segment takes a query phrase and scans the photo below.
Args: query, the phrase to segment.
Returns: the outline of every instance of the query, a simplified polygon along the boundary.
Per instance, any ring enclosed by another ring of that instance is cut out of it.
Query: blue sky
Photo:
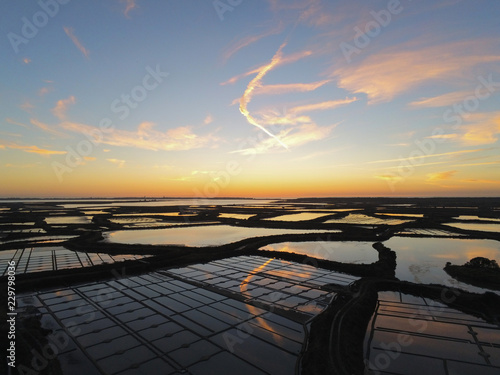
[[[108,0],[104,1],[6,0],[0,5],[2,62],[0,93],[0,172],[3,181],[0,196],[264,196],[496,196],[499,190],[500,77],[499,2],[489,1],[320,1],[251,0],[189,1]]]

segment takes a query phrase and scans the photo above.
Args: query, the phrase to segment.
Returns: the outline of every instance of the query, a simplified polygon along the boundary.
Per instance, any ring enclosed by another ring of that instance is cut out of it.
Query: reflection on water
[[[48,217],[45,219],[46,223],[50,225],[53,224],[88,224],[92,221],[90,216],[58,216],[56,217]]]
[[[366,363],[371,373],[381,373],[404,375],[428,373],[437,374],[498,374],[499,358],[500,328],[483,320],[443,305],[437,301],[396,292],[379,292],[379,302],[367,330],[364,343]],[[391,351],[397,348],[397,353]]]
[[[251,217],[256,215],[254,214],[246,214],[228,213],[222,213],[217,217],[222,218],[231,218],[241,220],[246,220]]]
[[[351,224],[372,225],[379,225],[383,224],[392,225],[396,225],[406,223],[410,221],[410,220],[391,219],[391,218],[386,219],[373,217],[362,214],[351,214],[341,219],[331,219],[324,222],[327,223]]]
[[[366,242],[348,241],[342,242],[324,241],[308,242],[285,242],[267,245],[259,250],[265,250],[280,251],[308,255],[315,258],[347,263],[372,263],[378,261],[378,252],[372,246],[372,242]]]
[[[303,213],[294,214],[286,215],[282,215],[275,217],[267,219],[266,220],[290,221],[299,221],[310,220],[318,218],[326,215],[326,213],[310,213],[307,212]]]
[[[461,220],[474,220],[487,221],[491,221],[500,222],[500,219],[496,218],[488,218],[470,215],[461,215],[457,217],[456,218],[456,219]]]
[[[248,290],[248,285],[255,275],[263,270],[269,263],[273,261],[273,258],[270,258],[262,264],[254,268],[248,275],[240,284],[240,292],[249,299],[253,298],[251,294]],[[248,304],[246,306],[250,314],[256,316],[255,321],[262,327],[272,333],[275,341],[279,344],[281,343],[283,338],[277,333],[274,330],[266,320],[261,317],[258,313],[259,309],[252,305]]]
[[[448,226],[466,230],[487,231],[496,232],[500,232],[500,224],[491,224],[471,223],[443,223],[444,225],[448,225]]]
[[[337,230],[327,230],[285,229],[261,228],[238,227],[226,225],[208,225],[206,226],[200,226],[180,228],[175,228],[126,231],[116,231],[109,234],[108,240],[112,242],[124,243],[147,244],[177,244],[189,246],[215,246],[238,241],[247,238],[272,235],[287,234],[338,232]]]
[[[396,277],[402,280],[420,283],[434,283],[447,285],[454,284],[461,288],[472,291],[483,293],[484,289],[479,288],[462,283],[459,283],[446,273],[443,268],[448,261],[454,264],[462,265],[473,257],[481,256],[496,260],[500,260],[500,242],[492,240],[458,239],[437,238],[422,238],[392,237],[383,244],[397,253],[397,260]]]

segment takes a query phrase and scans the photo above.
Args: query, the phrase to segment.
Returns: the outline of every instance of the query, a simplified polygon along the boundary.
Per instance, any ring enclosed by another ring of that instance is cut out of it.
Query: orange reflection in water
[[[253,269],[244,280],[240,283],[240,290],[243,295],[249,298],[253,298],[252,297],[248,290],[248,283],[254,278],[257,273],[261,271],[271,262],[272,262],[273,258],[271,258],[261,265]],[[278,343],[282,343],[282,336],[275,332],[275,330],[269,325],[267,321],[258,315],[258,309],[250,304],[246,304],[249,311],[252,315],[256,316],[256,320],[260,326],[268,330],[273,334],[274,340]]]

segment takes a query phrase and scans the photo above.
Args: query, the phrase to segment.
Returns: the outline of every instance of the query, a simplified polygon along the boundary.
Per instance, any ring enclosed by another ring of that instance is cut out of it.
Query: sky
[[[492,0],[353,1],[293,0],[88,0],[3,0],[0,5],[0,197],[207,197],[464,196],[499,196],[500,187],[500,22],[500,2]]]

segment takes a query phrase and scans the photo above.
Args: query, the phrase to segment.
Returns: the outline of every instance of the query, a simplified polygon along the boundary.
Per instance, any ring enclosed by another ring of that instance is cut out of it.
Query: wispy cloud
[[[277,135],[282,141],[290,147],[297,147],[313,141],[318,141],[329,136],[338,124],[339,123],[328,126],[319,126],[313,123],[296,126],[292,128],[288,128],[280,131]],[[271,152],[276,152],[284,150],[271,138],[266,138],[253,147],[234,151],[231,153],[237,153],[245,155],[261,154]]]
[[[500,164],[500,161],[493,161],[489,162],[485,162],[473,163],[457,164],[451,166],[460,167],[474,166],[491,165],[496,165]]]
[[[11,124],[19,126],[26,128],[28,128],[28,126],[20,122],[14,120],[10,118],[6,118],[5,121]]]
[[[59,131],[53,127],[38,120],[33,118],[34,119],[30,119],[30,123],[37,127],[38,128],[44,131],[60,137],[67,137],[67,135]]]
[[[210,114],[209,114],[205,117],[204,122],[204,124],[207,125],[213,122],[214,120],[212,115]]]
[[[458,139],[460,142],[466,145],[476,145],[491,144],[498,141],[498,136],[500,133],[500,111],[495,112],[481,113],[471,113],[467,118],[467,124],[460,128],[463,132]]]
[[[470,92],[466,91],[457,91],[433,97],[423,98],[409,103],[409,106],[414,108],[431,107],[442,107],[452,105],[456,103],[462,102],[467,96],[471,94]]]
[[[299,60],[314,54],[311,50],[305,50],[299,52],[293,53],[289,55],[283,56],[275,63],[275,67],[282,65],[293,63]],[[228,80],[219,85],[226,85],[235,83],[241,79],[251,75],[257,74],[265,68],[268,64],[263,65],[258,67],[259,68],[252,69],[244,73],[234,76]]]
[[[43,96],[47,94],[53,90],[53,88],[51,87],[43,87],[38,90],[38,94],[39,96]]]
[[[448,180],[452,178],[457,172],[456,170],[450,170],[452,171],[447,171],[427,174],[427,177],[426,182],[431,183],[439,182],[444,180]]]
[[[66,99],[62,99],[58,101],[57,102],[55,107],[51,110],[54,116],[61,120],[62,121],[66,120],[66,112],[69,106],[75,104],[76,101],[74,96],[71,96]]]
[[[19,107],[23,110],[29,113],[35,106],[28,100],[27,100],[23,102]]]
[[[19,164],[6,163],[8,164],[4,164],[4,167],[9,168],[21,169],[30,168],[35,168],[40,166],[40,163]]]
[[[286,84],[264,85],[256,88],[254,94],[257,95],[274,95],[290,93],[295,92],[304,92],[313,91],[322,86],[332,81],[330,80],[323,80],[318,82],[308,83],[298,83]]]
[[[248,46],[268,36],[278,34],[282,32],[284,28],[283,22],[279,22],[278,25],[269,30],[257,35],[248,36],[238,40],[230,45],[223,53],[223,58],[224,62],[231,58],[234,54]]]
[[[476,65],[482,63],[492,63],[500,61],[500,55],[484,55],[484,49],[478,50],[479,41],[467,41],[469,42],[454,43],[429,47],[417,48],[412,44],[413,49],[402,49],[401,46],[391,47],[371,55],[358,64],[350,64],[334,70],[332,76],[338,77],[338,86],[354,93],[363,93],[367,95],[370,104],[390,101],[397,96],[429,81],[453,82],[459,79],[467,79],[467,73]]]
[[[289,113],[297,114],[307,112],[322,110],[327,110],[336,108],[344,105],[349,104],[358,100],[355,96],[352,98],[347,98],[339,100],[335,100],[327,101],[311,104],[299,106],[294,107],[289,109]]]
[[[107,161],[112,163],[118,166],[118,168],[122,168],[125,164],[125,160],[116,159],[112,158],[108,159],[106,159]]]
[[[75,45],[86,58],[88,58],[89,54],[89,52],[83,45],[79,40],[74,34],[74,29],[72,28],[67,27],[63,27],[65,32]]]
[[[169,151],[178,150],[187,150],[205,147],[215,147],[218,143],[219,139],[212,133],[203,135],[199,135],[193,132],[193,127],[189,126],[179,127],[162,132],[155,129],[155,124],[148,122],[144,122],[140,124],[136,131],[132,131],[116,129],[111,132],[103,133],[96,127],[84,124],[66,121],[60,124],[64,129],[75,132],[87,134],[102,134],[102,137],[96,141],[103,144],[125,147],[131,147],[152,150],[165,150]]]
[[[64,151],[59,151],[44,149],[42,149],[35,145],[29,146],[21,145],[14,143],[3,143],[5,144],[0,144],[0,148],[3,148],[18,149],[28,153],[34,153],[45,156],[66,154],[68,152]]]
[[[125,8],[123,11],[123,15],[124,13],[125,17],[130,18],[129,16],[129,12],[138,7],[136,1],[137,0],[121,0],[119,1],[123,4],[125,4]]]
[[[382,174],[380,175],[376,175],[374,176],[375,178],[390,182],[398,182],[404,179],[400,176],[391,174]]]
[[[472,150],[462,150],[443,153],[436,154],[422,155],[417,158],[421,159],[426,158],[431,158],[445,156],[450,156],[464,154],[469,153],[473,153],[477,152],[484,151],[484,149],[474,149]],[[379,160],[367,162],[366,164],[390,163],[395,162],[411,161],[411,158],[400,158],[398,159],[393,159]]]

